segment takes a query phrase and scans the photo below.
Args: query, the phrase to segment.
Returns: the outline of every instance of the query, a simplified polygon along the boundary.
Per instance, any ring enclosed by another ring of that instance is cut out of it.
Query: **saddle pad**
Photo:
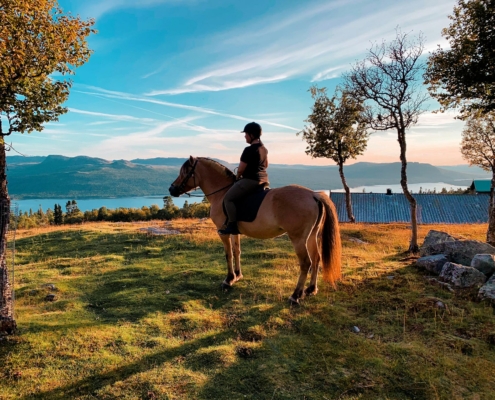
[[[257,191],[249,195],[245,198],[235,201],[234,204],[236,205],[237,215],[237,221],[251,222],[255,220],[259,209],[265,197],[271,189]],[[225,207],[224,205],[224,212],[226,215]]]

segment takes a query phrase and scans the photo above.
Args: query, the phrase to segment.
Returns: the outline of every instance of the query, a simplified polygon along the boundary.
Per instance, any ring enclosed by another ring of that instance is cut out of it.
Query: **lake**
[[[144,206],[150,206],[155,204],[162,208],[163,206],[163,196],[147,196],[145,197],[113,198],[81,199],[76,199],[79,208],[82,212],[100,208],[104,206],[110,209],[115,209],[120,207],[129,208],[140,208]],[[18,200],[11,198],[12,205],[17,204],[19,209],[24,212],[31,209],[34,213],[41,207],[45,212],[49,207],[53,212],[55,204],[60,204],[64,212],[68,198],[60,199],[50,198],[52,199],[32,199]],[[182,208],[186,200],[190,203],[200,203],[204,197],[185,197],[172,198],[175,205]]]
[[[146,196],[144,197],[112,198],[82,199],[76,199],[79,208],[82,212],[100,208],[104,206],[110,209],[115,209],[120,207],[129,208],[139,208],[155,204],[162,208],[163,206],[163,196]],[[70,198],[57,199],[53,198],[49,199],[35,199],[17,200],[12,197],[12,203],[18,205],[19,209],[24,212],[29,210],[36,211],[41,207],[45,211],[49,208],[53,210],[55,204],[60,204],[65,212],[65,205]],[[351,188],[351,192],[363,192],[363,188],[366,193],[386,193],[386,190],[390,188],[393,193],[403,193],[400,184],[395,185],[385,185],[363,186]],[[427,183],[409,184],[408,187],[414,193],[418,193],[420,188],[433,190],[435,188],[438,192],[444,187],[447,189],[467,188],[467,186],[458,186],[439,182],[437,183]],[[186,199],[190,204],[202,202],[203,196],[199,195],[201,197],[190,197],[184,196],[177,198],[172,198],[175,205],[182,208]],[[344,189],[336,189],[331,192],[344,192]]]

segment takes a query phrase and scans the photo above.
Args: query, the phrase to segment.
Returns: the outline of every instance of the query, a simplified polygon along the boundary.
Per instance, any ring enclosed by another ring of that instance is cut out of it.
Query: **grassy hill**
[[[168,193],[168,188],[175,179],[181,166],[186,159],[176,158],[163,158],[107,161],[103,159],[81,156],[73,158],[53,155],[45,157],[30,157],[12,156],[7,158],[9,193],[17,198],[90,198],[113,197],[150,196],[164,195]],[[292,184],[298,184],[314,189],[341,189],[342,185],[336,166],[313,166],[272,164],[269,168],[269,175],[272,188]],[[348,184],[352,187],[383,184],[398,184],[400,179],[400,163],[358,163],[344,167]],[[470,173],[439,168],[431,165],[411,162],[408,166],[408,183],[444,182],[455,185],[470,185],[473,179],[487,178],[488,174],[475,169]],[[232,169],[237,166],[220,161]]]
[[[229,292],[219,289],[226,273],[223,250],[211,223],[179,219],[167,227],[183,232],[175,236],[150,236],[139,231],[142,225],[120,224],[93,224],[64,229],[18,231],[16,266],[16,317],[19,327],[18,335],[0,340],[0,399],[130,399],[213,400],[250,399],[262,400],[315,399],[492,399],[495,392],[495,316],[490,305],[477,302],[475,289],[452,292],[430,284],[404,255],[410,233],[406,225],[342,225],[344,278],[335,290],[321,283],[318,295],[305,299],[300,307],[292,308],[286,303],[295,286],[299,269],[288,237],[262,241],[242,238],[244,278]],[[453,226],[434,226],[451,234],[479,240],[485,236],[485,225]],[[56,294],[55,302],[44,301],[48,293]],[[420,238],[424,237],[430,227],[420,226]]]

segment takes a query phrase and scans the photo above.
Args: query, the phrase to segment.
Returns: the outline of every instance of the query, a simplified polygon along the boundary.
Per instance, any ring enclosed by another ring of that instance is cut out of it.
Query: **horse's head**
[[[176,179],[171,185],[169,189],[170,195],[174,197],[179,197],[180,195],[195,189],[198,187],[195,175],[195,170],[198,160],[192,156],[182,165],[180,170],[179,175]]]

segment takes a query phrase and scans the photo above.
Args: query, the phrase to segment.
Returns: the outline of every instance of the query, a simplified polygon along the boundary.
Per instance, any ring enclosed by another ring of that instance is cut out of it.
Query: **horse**
[[[249,237],[261,239],[273,238],[287,233],[298,258],[300,269],[300,274],[295,290],[289,298],[290,303],[296,305],[306,296],[315,295],[318,291],[317,285],[318,265],[321,260],[324,281],[329,282],[335,289],[335,284],[341,277],[341,256],[342,250],[340,233],[336,209],[330,198],[324,192],[315,192],[299,185],[291,185],[269,190],[264,199],[253,222],[238,221],[238,228],[241,233]],[[219,230],[227,218],[223,208],[223,196],[236,181],[235,174],[225,166],[209,158],[191,156],[182,166],[178,176],[169,189],[170,195],[176,197],[198,188],[202,190],[210,203],[210,217]],[[240,235],[219,235],[224,247],[227,264],[227,276],[221,285],[225,289],[230,289],[234,283],[242,278],[240,259]],[[309,270],[311,273],[310,283],[304,291],[304,287]]]

